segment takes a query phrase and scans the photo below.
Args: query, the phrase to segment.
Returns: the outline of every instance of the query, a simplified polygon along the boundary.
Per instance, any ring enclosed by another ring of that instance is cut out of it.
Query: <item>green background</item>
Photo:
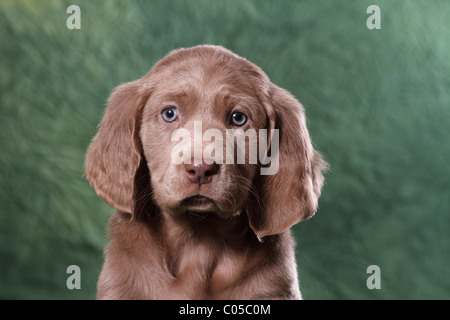
[[[309,129],[315,146],[330,164],[318,212],[313,218],[294,227],[301,287],[304,299],[450,299],[450,2],[446,0],[293,1],[32,1],[2,0],[0,7],[0,299],[93,299],[98,275],[103,261],[102,252],[107,222],[114,210],[100,199],[82,176],[85,152],[104,111],[106,100],[115,86],[142,76],[162,57],[175,48],[204,44],[223,45],[260,66],[276,84],[291,91],[306,107]],[[81,30],[68,30],[66,8],[73,3],[81,8]],[[374,3],[381,8],[381,30],[368,30],[366,8]],[[81,268],[81,290],[68,290],[66,267],[75,264]],[[366,268],[377,264],[381,271],[381,289],[368,290]]]

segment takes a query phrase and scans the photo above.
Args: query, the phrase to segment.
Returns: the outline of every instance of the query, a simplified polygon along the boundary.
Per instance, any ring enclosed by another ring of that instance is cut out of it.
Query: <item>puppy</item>
[[[289,227],[312,216],[317,210],[326,164],[312,146],[305,122],[304,110],[298,101],[289,93],[273,84],[260,68],[243,58],[219,46],[198,46],[172,52],[157,63],[142,79],[120,85],[111,96],[98,132],[89,147],[85,163],[85,175],[100,197],[117,210],[110,220],[109,227],[110,240],[105,250],[105,262],[99,279],[97,297],[101,299],[302,299],[298,283],[293,241]]]

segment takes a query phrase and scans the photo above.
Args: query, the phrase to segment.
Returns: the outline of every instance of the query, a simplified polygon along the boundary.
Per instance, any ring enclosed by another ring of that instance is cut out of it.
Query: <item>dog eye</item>
[[[236,126],[241,126],[245,124],[247,120],[247,116],[244,113],[235,111],[235,112],[232,113],[231,118],[231,123]]]
[[[171,122],[175,121],[178,115],[178,109],[175,107],[171,107],[164,109],[162,112],[162,116],[164,120],[165,121],[170,123]]]

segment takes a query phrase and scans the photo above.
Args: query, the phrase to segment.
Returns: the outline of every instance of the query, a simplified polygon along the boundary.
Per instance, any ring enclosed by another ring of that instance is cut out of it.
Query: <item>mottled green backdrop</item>
[[[294,227],[301,288],[305,299],[450,299],[450,2],[446,0],[274,1],[76,1],[57,1],[1,0],[0,8],[0,299],[94,299],[96,281],[101,268],[106,225],[113,210],[100,199],[82,176],[85,151],[101,118],[107,98],[115,86],[143,76],[156,61],[175,48],[204,44],[220,44],[261,66],[274,83],[291,91],[306,107],[309,129],[316,148],[322,152],[331,167],[316,216]],[[377,4],[381,11],[381,30],[369,30],[366,26],[367,6]],[[73,3],[81,8],[81,30],[68,30],[66,8]],[[66,285],[68,265],[79,265],[81,272],[81,290],[69,290]],[[369,265],[378,265],[381,271],[381,289],[369,290],[366,285]]]

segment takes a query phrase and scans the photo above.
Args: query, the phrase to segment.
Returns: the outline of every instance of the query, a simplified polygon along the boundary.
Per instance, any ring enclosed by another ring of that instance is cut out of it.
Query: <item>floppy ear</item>
[[[85,161],[85,175],[100,197],[106,201],[109,205],[123,212],[133,213],[134,209],[135,182],[137,172],[143,158],[141,154],[141,145],[139,135],[140,120],[142,108],[148,98],[141,84],[141,79],[120,85],[109,98],[107,107],[98,132],[89,146]]]
[[[266,106],[270,128],[279,130],[279,148],[278,152],[279,162],[279,171],[272,175],[258,175],[253,183],[258,199],[252,199],[247,209],[250,225],[259,239],[265,236],[281,233],[297,223],[312,216],[317,211],[318,201],[323,183],[322,171],[326,169],[326,162],[322,160],[320,154],[313,149],[307,129],[303,107],[292,95],[285,90],[271,84],[269,92],[269,101]],[[272,144],[277,141],[271,141],[272,153],[276,150]],[[271,154],[272,160],[277,155]]]

